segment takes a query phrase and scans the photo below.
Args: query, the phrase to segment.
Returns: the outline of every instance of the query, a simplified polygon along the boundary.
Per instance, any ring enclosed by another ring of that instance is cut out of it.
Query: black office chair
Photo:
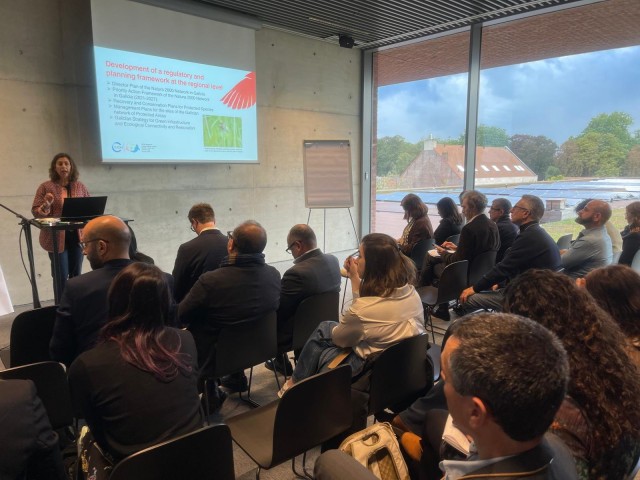
[[[295,456],[303,454],[303,471],[307,475],[305,463],[306,451],[341,433],[352,424],[351,391],[351,368],[347,365],[343,365],[329,371],[315,375],[295,384],[285,392],[282,398],[264,406],[230,418],[226,420],[234,440],[252,459],[258,466],[255,478],[259,479],[261,468],[269,469],[291,459],[293,472],[299,476],[295,469]]]
[[[260,405],[251,399],[251,388],[253,367],[275,357],[277,353],[277,319],[276,312],[272,312],[257,321],[243,322],[222,328],[218,337],[215,348],[215,371],[212,378],[215,379],[250,368],[248,389],[246,400],[239,391],[240,398],[256,408]],[[209,389],[208,384],[212,379],[205,380],[204,395],[208,397]],[[274,374],[279,391],[280,385],[277,374],[274,370]],[[205,412],[208,418],[210,413],[208,407],[208,398],[205,403],[207,407]]]
[[[460,234],[455,234],[448,237],[447,237],[446,241],[451,242],[457,245],[458,245]]]
[[[418,274],[418,278],[423,266],[424,261],[428,251],[434,247],[435,241],[434,237],[427,239],[423,239],[419,241],[414,245],[410,254],[410,258],[414,263],[416,267]]]
[[[114,468],[109,480],[171,480],[175,479],[188,480],[201,480],[205,479],[226,480],[231,480],[235,479],[233,455],[230,430],[226,425],[220,424],[206,427],[150,447],[134,454],[122,460]]]
[[[425,327],[431,329],[432,339],[435,344],[434,328],[431,315],[436,306],[442,303],[447,303],[458,299],[462,291],[466,288],[467,284],[468,260],[462,260],[450,264],[446,266],[441,275],[438,287],[429,286],[421,287],[417,289],[424,307],[425,317]],[[447,330],[435,327],[444,334]]]
[[[49,354],[49,343],[52,336],[55,321],[57,306],[55,305],[23,312],[16,316],[12,324],[10,334],[10,366],[13,367],[52,360]]]
[[[429,343],[429,348],[427,352],[428,356],[431,358],[433,365],[433,382],[435,383],[440,377],[441,366],[440,363],[440,359],[442,351],[442,347],[435,343]]]
[[[467,285],[473,285],[483,277],[483,275],[490,271],[495,264],[497,251],[486,251],[479,254],[470,262],[468,272],[468,281]]]
[[[404,339],[392,346],[385,349],[375,361],[372,368],[370,381],[368,414],[376,414],[391,406],[405,402],[411,402],[416,398],[424,394],[432,385],[433,367],[432,363],[427,359],[428,335],[423,334]]]
[[[573,235],[572,233],[561,236],[557,241],[557,245],[560,250],[565,250],[569,248],[570,247]]]
[[[14,379],[27,379],[33,381],[37,390],[37,394],[41,399],[49,418],[51,425],[54,430],[73,425],[73,413],[70,394],[69,392],[66,373],[63,365],[57,362],[51,361],[46,361],[17,367],[8,369],[0,372],[0,378],[5,380]]]

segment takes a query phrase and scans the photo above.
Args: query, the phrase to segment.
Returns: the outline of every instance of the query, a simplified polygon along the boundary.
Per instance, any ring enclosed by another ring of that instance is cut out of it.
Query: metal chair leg
[[[245,398],[243,397],[242,392],[238,392],[239,394],[239,398],[246,403],[247,403],[253,408],[261,407],[259,406],[261,405],[251,399],[250,390],[251,392],[251,384],[252,380],[253,366],[252,368],[251,366],[247,392],[247,397]]]
[[[295,463],[295,457],[294,457],[291,459],[292,465],[291,464],[292,471],[297,478],[301,478],[305,479],[310,477],[300,473],[296,470]]]
[[[205,401],[205,410],[207,425],[209,422],[210,410],[209,403],[209,399],[208,384],[209,380],[205,378],[204,383],[204,391],[203,393]]]
[[[260,476],[261,468],[262,467],[258,466],[256,472],[256,480],[260,480]]]
[[[314,477],[307,472],[306,467],[306,452],[307,454],[306,450],[303,455],[303,471],[305,475],[308,479],[313,480]]]

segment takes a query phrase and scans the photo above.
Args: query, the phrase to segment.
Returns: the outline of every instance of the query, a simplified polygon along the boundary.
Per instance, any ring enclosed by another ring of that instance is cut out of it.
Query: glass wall
[[[465,31],[431,40],[379,52],[374,55],[374,113],[373,136],[376,140],[372,152],[371,231],[387,233],[398,239],[406,223],[399,203],[408,192],[417,192],[428,205],[432,224],[435,228],[440,220],[435,209],[435,203],[444,196],[451,196],[456,199],[462,188],[462,176],[464,157],[464,137],[466,109],[469,32]]]
[[[540,196],[547,204],[544,227],[556,238],[565,233],[581,231],[582,227],[574,222],[576,205],[586,197],[611,201],[614,226],[624,227],[624,205],[640,197],[640,28],[640,2],[632,0],[612,0],[483,26],[475,175],[475,186],[491,198],[508,197],[514,204],[524,192]],[[465,32],[374,53],[372,147],[371,230],[397,235],[404,225],[399,202],[408,191],[418,193],[430,207],[430,214],[435,214],[434,203],[445,194],[455,198],[461,189],[464,158],[469,32]],[[432,216],[434,228],[440,219]]]

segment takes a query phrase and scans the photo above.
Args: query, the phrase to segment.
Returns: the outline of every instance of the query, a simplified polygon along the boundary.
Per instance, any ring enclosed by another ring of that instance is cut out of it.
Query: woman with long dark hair
[[[342,363],[350,364],[355,374],[370,354],[380,351],[404,339],[425,332],[422,302],[414,287],[416,270],[412,261],[400,252],[394,239],[385,234],[375,233],[365,236],[360,244],[358,257],[352,256],[345,260],[344,267],[351,282],[354,300],[347,313],[341,318],[339,323],[328,321],[321,323],[318,329],[309,339],[302,350],[292,376],[280,392],[280,396],[293,384],[316,373],[327,370],[330,363],[340,354],[347,354]]]
[[[407,194],[400,203],[404,211],[404,219],[408,222],[401,237],[396,241],[405,255],[409,256],[413,248],[420,240],[433,238],[433,228],[427,214],[429,209],[424,202],[416,194]]]
[[[635,255],[640,249],[640,200],[627,205],[625,212],[625,218],[628,224],[628,225],[623,232],[622,239],[622,252],[620,257],[618,263],[627,265],[631,265]]]
[[[454,201],[449,197],[444,197],[436,203],[437,211],[441,218],[439,224],[434,233],[435,241],[436,244],[441,245],[449,236],[460,234],[461,230],[465,223],[463,215],[458,210],[458,208]]]
[[[106,458],[115,461],[155,444],[201,427],[204,420],[197,389],[197,354],[193,337],[189,332],[165,326],[169,307],[169,293],[164,275],[158,267],[145,263],[135,262],[123,269],[115,278],[108,292],[109,315],[107,324],[101,330],[99,343],[94,349],[84,352],[74,361],[69,370],[69,383],[77,415],[86,419],[92,436]]]
[[[625,348],[625,339],[621,330],[606,312],[600,308],[586,290],[579,287],[566,275],[548,270],[532,269],[520,275],[510,282],[505,291],[505,311],[528,317],[540,323],[555,333],[563,343],[568,354],[571,374],[567,397],[556,415],[551,431],[562,438],[574,455],[580,479],[601,480],[620,480],[631,471],[640,453],[640,410],[636,407],[640,394],[640,371],[630,359]]]
[[[601,308],[610,314],[613,320],[617,322],[628,341],[628,353],[640,369],[640,275],[629,267],[625,265],[611,265],[606,267],[595,269],[588,273],[584,279],[578,279],[578,284],[585,287]]]
[[[90,196],[86,186],[78,180],[79,174],[78,168],[69,154],[65,153],[59,153],[53,157],[49,169],[50,180],[43,183],[37,189],[32,206],[32,213],[35,218],[53,217],[57,218],[61,216],[64,199],[71,197],[86,197]],[[82,230],[60,231],[56,232],[58,251],[53,253],[53,238],[52,231],[48,229],[41,229],[39,240],[41,247],[48,252],[51,261],[53,277],[53,255],[57,253],[63,288],[67,279],[81,274],[82,260],[82,249],[79,245]]]

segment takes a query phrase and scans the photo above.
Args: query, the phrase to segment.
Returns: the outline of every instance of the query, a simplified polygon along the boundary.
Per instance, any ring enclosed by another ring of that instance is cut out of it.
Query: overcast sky
[[[546,136],[561,144],[571,136],[578,136],[592,117],[604,112],[622,111],[631,114],[634,120],[631,131],[640,129],[640,46],[556,58],[517,65],[483,70],[481,76],[479,123],[504,128],[510,136],[517,133]],[[449,76],[382,87],[378,91],[378,137],[399,135],[414,143],[429,135],[457,138],[465,129],[467,74]]]

